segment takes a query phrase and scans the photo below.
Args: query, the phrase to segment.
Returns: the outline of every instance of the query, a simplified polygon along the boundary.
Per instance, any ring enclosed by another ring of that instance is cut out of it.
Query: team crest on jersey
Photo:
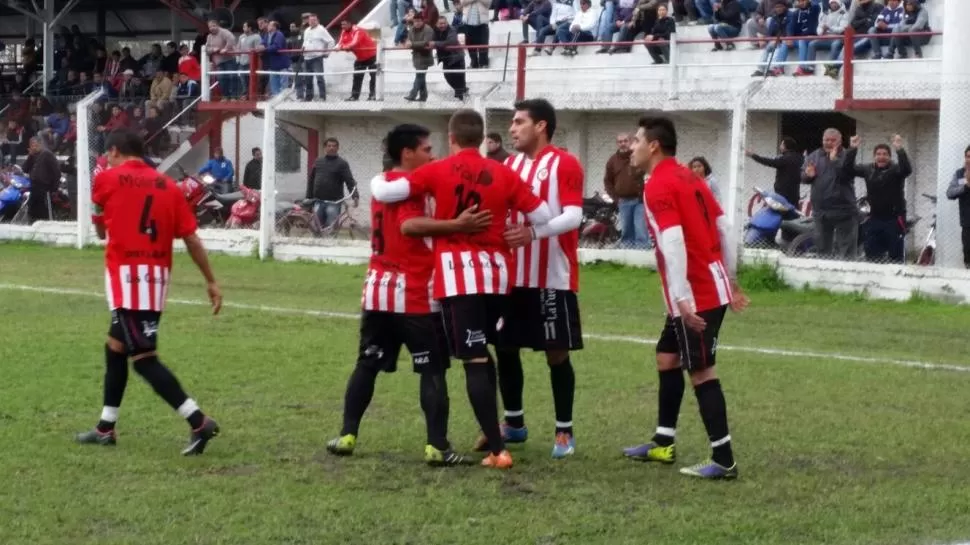
[[[549,172],[547,168],[543,168],[536,174],[536,178],[541,182],[544,182],[548,180],[549,176]]]

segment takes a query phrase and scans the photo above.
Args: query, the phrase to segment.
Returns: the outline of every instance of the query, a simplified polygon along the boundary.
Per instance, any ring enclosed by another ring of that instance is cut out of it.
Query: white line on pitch
[[[800,351],[781,349],[726,345],[718,345],[720,350],[790,357],[832,360],[876,364],[886,364],[911,368],[963,372],[970,372],[970,367],[941,363],[856,356],[833,353]],[[224,307],[263,312],[345,319],[359,319],[359,313],[352,313],[270,306],[231,302],[225,302]],[[10,290],[90,297],[104,297],[103,293],[76,289],[32,286],[0,283],[0,290]],[[630,336],[588,333],[583,336],[591,340],[648,345],[655,345],[657,340]],[[173,304],[199,306],[209,306],[209,302],[201,300],[171,299],[167,302]]]

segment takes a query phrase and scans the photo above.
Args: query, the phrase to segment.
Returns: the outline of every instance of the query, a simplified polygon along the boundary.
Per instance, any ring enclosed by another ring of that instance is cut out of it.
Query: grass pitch
[[[636,340],[656,338],[664,318],[656,274],[604,265],[583,268],[580,299],[588,348],[575,355],[577,456],[559,463],[549,459],[554,425],[548,375],[539,355],[526,355],[526,418],[531,431],[528,444],[512,447],[517,467],[506,473],[478,469],[434,470],[422,465],[423,430],[416,379],[407,362],[396,375],[382,375],[354,457],[340,460],[325,453],[324,442],[339,431],[343,389],[355,358],[360,287],[365,267],[277,263],[215,256],[213,260],[228,302],[240,304],[214,319],[197,304],[169,304],[160,331],[160,355],[224,430],[203,457],[186,459],[177,455],[187,437],[186,425],[133,373],[122,409],[116,449],[73,445],[72,434],[93,425],[100,411],[103,338],[108,326],[100,252],[0,244],[0,440],[0,544],[382,544],[863,544],[937,543],[970,538],[968,468],[970,371],[970,312],[921,300],[901,305],[805,291],[775,290],[769,274],[748,274],[753,308],[725,320],[719,364],[741,476],[735,483],[700,483],[678,475],[676,469],[623,461],[619,449],[649,438],[655,424],[656,384],[651,345]],[[693,396],[687,393],[679,426],[679,465],[701,461],[709,451]],[[466,398],[460,365],[450,375],[453,444],[465,451],[477,432]],[[205,292],[187,257],[178,257],[171,299],[202,300]],[[946,364],[957,368],[915,369],[899,360]],[[71,294],[15,289],[14,285],[71,290]]]

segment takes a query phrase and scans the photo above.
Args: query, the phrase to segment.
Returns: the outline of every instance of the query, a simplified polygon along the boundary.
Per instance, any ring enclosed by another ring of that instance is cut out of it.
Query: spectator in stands
[[[616,136],[617,151],[609,158],[605,166],[603,181],[604,190],[617,206],[620,218],[621,239],[617,242],[619,247],[642,249],[649,247],[649,236],[647,231],[643,200],[643,173],[630,165],[630,147],[631,139],[629,134],[622,133]]]
[[[124,47],[121,51],[119,61],[120,67],[120,71],[123,72],[127,70],[137,71],[139,67],[138,61],[132,57],[130,47]]]
[[[219,22],[213,19],[207,22],[208,34],[205,45],[206,51],[217,71],[222,72],[231,72],[237,70],[236,56],[228,54],[236,49],[236,40],[232,32],[220,26]],[[224,100],[234,99],[238,97],[237,89],[239,80],[238,74],[220,74],[216,76],[218,82],[219,90]]]
[[[457,31],[449,25],[445,17],[439,16],[434,29],[433,41],[437,62],[441,64],[444,77],[449,86],[453,89],[455,98],[463,101],[468,92],[465,74],[465,56],[457,37]]]
[[[308,25],[303,35],[303,39],[305,70],[308,75],[304,76],[302,83],[304,88],[304,99],[309,101],[314,99],[314,81],[316,81],[320,100],[326,100],[326,85],[324,73],[325,69],[325,60],[329,55],[329,51],[335,46],[335,41],[325,27],[321,25],[317,14],[311,13],[308,18]]]
[[[613,0],[607,0],[607,6],[600,16],[599,41],[607,44],[613,41],[615,33],[620,33],[626,24],[632,20],[634,9],[636,4],[636,0],[618,0],[614,9]],[[611,49],[609,45],[605,45],[596,51],[597,54],[606,53],[611,53]],[[622,46],[629,51],[629,46]]]
[[[61,144],[60,149],[68,152],[73,158],[74,156],[73,151],[76,144],[77,136],[77,118],[76,113],[71,113],[69,117],[69,125],[68,130],[63,139]]]
[[[708,160],[703,156],[698,156],[691,159],[689,166],[696,176],[706,181],[717,201],[721,202],[720,194],[719,181],[714,174]]]
[[[951,200],[957,200],[959,209],[959,218],[962,235],[962,244],[965,268],[970,268],[970,145],[965,149],[964,158],[964,166],[955,172],[947,189],[946,196]]]
[[[685,21],[691,25],[696,24],[698,18],[695,4],[694,4],[693,0],[672,0],[673,17],[677,23]]]
[[[600,6],[597,26],[595,32],[596,39],[601,42],[612,42],[613,34],[618,31],[615,25],[617,2],[616,0],[600,0]],[[600,48],[596,53],[606,53],[609,48]],[[631,8],[634,2],[630,0],[624,0],[627,4],[631,4]],[[526,36],[526,42],[529,37]]]
[[[426,78],[428,68],[434,65],[433,48],[433,30],[426,25],[422,14],[416,13],[412,20],[412,26],[408,34],[408,43],[411,50],[412,62],[415,69],[415,75],[411,91],[404,98],[405,100],[423,102],[427,100],[428,95]]]
[[[315,210],[321,225],[325,227],[331,226],[337,219],[341,211],[340,205],[334,203],[344,199],[344,186],[349,194],[353,195],[353,205],[355,209],[359,204],[359,193],[357,193],[357,186],[348,163],[338,155],[339,149],[339,143],[336,138],[330,137],[325,140],[325,155],[317,159],[309,173],[306,194],[307,199],[316,199],[324,201],[330,201],[330,203],[320,203]]]
[[[714,40],[721,40],[735,38],[739,36],[742,29],[742,8],[739,0],[723,0],[720,2],[713,4],[713,15],[715,23],[708,27],[708,33]],[[735,49],[734,43],[730,42],[723,44],[719,41],[715,41],[715,43],[712,51],[719,51],[725,49],[730,51]]]
[[[808,38],[817,36],[818,27],[821,14],[821,4],[807,0],[796,0],[796,8],[790,17],[789,28],[789,35],[800,39],[791,41],[792,47],[797,47],[799,60],[802,64],[797,67],[793,75],[798,76],[809,75],[814,72],[804,70],[810,66],[805,64],[809,59],[810,44],[814,41]]]
[[[849,20],[849,24],[857,34],[866,34],[875,25],[876,19],[882,12],[883,6],[872,0],[853,0],[847,16]],[[857,38],[853,45],[853,52],[858,57],[868,52],[872,46],[872,42],[867,38]],[[826,75],[835,78],[839,76],[842,62],[839,62],[826,68]],[[840,40],[833,45],[832,53],[837,53],[837,60],[842,61],[844,43]]]
[[[746,150],[744,154],[759,164],[772,168],[776,170],[773,191],[790,202],[795,207],[799,207],[800,195],[801,173],[804,157],[797,151],[797,142],[792,137],[783,137],[778,147],[779,155],[772,158],[759,155],[750,150]]]
[[[774,38],[766,47],[761,59],[762,65],[752,73],[752,77],[777,76],[785,74],[783,66],[774,65],[774,63],[783,63],[787,61],[788,51],[788,41],[784,39],[790,35],[790,20],[791,14],[785,0],[777,0],[775,4],[773,14],[768,23],[767,37]]]
[[[808,155],[803,164],[801,183],[811,185],[810,199],[813,206],[814,245],[818,255],[853,260],[858,256],[858,212],[853,179],[846,175],[843,167],[845,156],[845,152],[842,146],[843,138],[841,132],[833,128],[828,128],[823,135],[822,147]]]
[[[391,27],[396,27],[403,23],[409,3],[408,0],[389,0],[388,4],[390,11],[390,21]]]
[[[697,12],[698,18],[697,22],[700,24],[707,25],[711,24],[714,19],[714,0],[693,0],[695,8]]]
[[[519,0],[492,0],[490,6],[493,14],[490,22],[495,22],[501,20],[507,20],[518,17],[523,7]],[[427,0],[424,5],[433,4],[433,0]]]
[[[835,47],[837,43],[841,44],[843,34],[849,23],[847,9],[841,0],[829,0],[829,9],[827,13],[820,17],[819,24],[817,31],[818,39],[812,40],[809,44],[806,61],[815,61],[817,57],[817,50],[823,48],[831,50],[830,59],[835,60],[839,54]],[[810,75],[815,73],[815,65],[801,65],[799,70],[794,75]]]
[[[115,88],[109,80],[105,79],[101,73],[95,73],[93,77],[93,85],[96,89],[100,89],[103,94],[100,100],[110,100],[117,97],[117,92]]]
[[[549,25],[549,20],[552,10],[552,4],[550,0],[531,0],[522,12],[520,16],[522,23],[523,44],[529,43],[529,28],[531,27],[536,32]],[[624,0],[631,3],[634,0]],[[604,0],[608,2],[612,2],[612,0]],[[612,36],[612,30],[609,35]]]
[[[239,96],[244,97],[248,95],[249,85],[249,74],[251,59],[250,51],[256,51],[261,44],[261,39],[256,30],[255,22],[247,21],[243,23],[243,30],[237,40],[236,50],[243,53],[237,56],[237,64],[241,72],[239,86]]]
[[[185,109],[194,98],[200,96],[200,87],[198,82],[190,78],[188,74],[182,72],[179,76],[179,84],[176,91],[176,101],[177,99],[179,109]]]
[[[79,77],[77,71],[70,70],[66,72],[66,77],[60,84],[56,94],[63,96],[75,96],[78,91],[79,81]]]
[[[30,117],[45,117],[51,114],[54,110],[49,100],[46,97],[37,96],[30,98]]]
[[[413,24],[413,20],[417,12],[413,7],[409,7],[405,13],[401,23],[396,27],[394,39],[394,45],[399,46],[404,45],[407,40],[408,33],[409,33]]]
[[[486,149],[488,158],[503,163],[511,155],[505,150],[501,135],[496,132],[491,132],[486,137]]]
[[[232,162],[225,156],[221,147],[216,147],[213,151],[213,155],[202,167],[197,173],[201,176],[207,174],[211,175],[214,179],[213,186],[216,193],[222,194],[234,191],[234,168]]]
[[[107,68],[108,59],[107,50],[103,46],[99,46],[95,51],[94,67],[92,71],[95,73],[103,73]]]
[[[665,5],[666,1],[656,0],[639,0],[630,18],[620,30],[617,40],[620,42],[633,42],[640,33],[647,35],[652,32],[657,20],[657,9],[661,4]],[[627,53],[631,51],[630,46],[614,46],[612,53]]]
[[[173,83],[166,71],[160,70],[156,72],[149,90],[149,98],[145,103],[146,110],[153,107],[157,108],[160,112],[167,112],[171,105],[171,99],[173,92]]]
[[[291,61],[289,55],[281,52],[286,48],[286,38],[279,29],[279,23],[275,21],[270,21],[267,26],[267,34],[262,40],[260,49],[263,53],[263,63],[267,71],[275,72],[269,75],[269,92],[271,96],[276,96],[283,90],[287,77],[281,73],[288,70]]]
[[[143,56],[138,60],[140,73],[145,79],[153,79],[157,71],[161,69],[161,65],[164,58],[160,44],[152,44],[149,53]]]
[[[290,60],[290,71],[296,74],[291,78],[287,78],[284,87],[288,87],[291,79],[293,80],[296,95],[298,100],[304,100],[304,86],[295,81],[296,75],[303,72],[303,56],[302,52],[303,46],[303,42],[302,29],[295,22],[291,22],[286,37],[286,50],[292,50],[288,53]]]
[[[900,263],[904,262],[904,243],[906,232],[906,216],[905,181],[912,173],[912,168],[904,146],[903,138],[897,134],[892,137],[892,146],[896,151],[898,162],[893,162],[890,146],[880,143],[875,146],[873,154],[873,162],[865,164],[855,164],[861,141],[860,136],[853,136],[850,140],[850,148],[844,159],[844,168],[847,178],[852,181],[858,177],[865,180],[870,212],[866,227],[864,250],[868,261],[883,261],[887,255],[891,263]]]
[[[894,31],[902,22],[904,13],[904,9],[901,0],[887,0],[887,4],[877,17],[874,27],[868,30],[868,34],[882,34],[891,35]],[[878,37],[876,38],[871,38],[873,52],[872,59],[877,60],[884,58],[885,54],[885,48],[889,46],[891,42],[891,37]],[[889,58],[892,58],[894,52],[890,51]]]
[[[45,148],[40,138],[30,138],[27,159],[22,167],[24,172],[28,174],[31,181],[31,187],[30,196],[27,203],[29,219],[31,223],[36,221],[52,219],[51,193],[59,188],[61,175],[60,166],[56,157],[51,151]]]
[[[668,16],[668,8],[662,4],[657,11],[658,16],[657,21],[651,33],[645,39],[645,44],[648,51],[655,64],[665,64],[669,63],[670,57],[670,46],[669,42],[676,30],[676,23],[674,19]]]
[[[758,4],[754,12],[749,18],[744,25],[742,34],[747,37],[752,38],[764,37],[767,33],[767,23],[772,13],[775,0],[759,0]],[[751,42],[752,49],[759,49],[765,46],[765,42]]]
[[[370,74],[369,85],[369,94],[367,100],[376,100],[376,68],[377,48],[375,42],[366,31],[353,24],[348,19],[340,22],[341,32],[335,51],[350,51],[355,57],[351,96],[346,100],[351,101],[359,100],[365,72]]]
[[[197,58],[191,54],[190,48],[186,45],[181,45],[179,49],[180,54],[177,72],[181,74],[185,74],[192,80],[196,82],[201,82],[201,67]]]
[[[125,70],[120,80],[118,80],[115,86],[115,90],[120,101],[127,103],[131,101],[134,98],[132,90],[134,76],[134,72],[131,70]]]
[[[548,36],[553,36],[555,42],[555,36],[557,36],[559,27],[564,26],[568,29],[572,22],[575,16],[575,11],[573,5],[572,0],[554,0],[553,2],[548,25],[538,30],[536,36],[535,49],[532,55],[535,56],[541,54],[543,46]],[[553,50],[550,49],[546,52],[551,55]]]
[[[93,83],[90,79],[87,72],[80,72],[76,89],[77,89],[76,95],[82,96],[87,95],[94,91],[95,87]]]
[[[70,122],[65,109],[63,107],[59,107],[45,119],[46,127],[38,133],[47,147],[51,149],[56,149],[63,140],[68,131],[70,126]]]
[[[6,130],[0,143],[0,165],[6,166],[15,164],[17,156],[25,152],[28,140],[25,134],[25,128],[19,121],[12,119],[7,122]]]
[[[904,0],[904,12],[900,24],[893,29],[894,34],[924,32],[930,31],[928,12],[919,0]],[[890,49],[888,58],[892,58],[894,54],[898,54],[897,58],[904,59],[908,57],[907,47],[912,47],[915,58],[923,58],[922,47],[929,42],[930,36],[901,37],[893,36],[890,45]]]
[[[102,136],[115,130],[123,129],[127,129],[129,125],[128,115],[120,105],[115,104],[111,108],[111,113],[109,118],[104,124],[97,127],[96,130],[103,135]]]
[[[476,46],[487,46],[489,42],[489,0],[460,0],[462,16],[462,25],[461,30],[465,35],[465,45],[469,46],[470,68],[489,68],[489,50],[485,47],[472,47]]]
[[[161,69],[170,74],[177,74],[179,71],[179,63],[181,55],[178,50],[178,45],[173,41],[169,41],[165,47],[165,55],[160,65],[160,69]]]
[[[147,108],[147,115],[143,124],[145,135],[147,149],[150,154],[157,157],[162,155],[162,151],[168,149],[170,145],[170,135],[165,128],[165,121],[160,115],[160,110],[156,107],[152,106]]]
[[[413,4],[417,11],[417,12],[422,14],[426,25],[431,26],[437,21],[440,14],[433,0],[415,0]],[[522,8],[518,4],[519,0],[499,0],[513,2],[516,6],[516,11]]]
[[[242,184],[248,188],[257,190],[261,190],[262,170],[262,150],[258,147],[252,148],[252,158],[245,166]]]
[[[556,41],[561,43],[572,44],[583,42],[591,42],[595,40],[594,33],[598,20],[598,14],[591,6],[591,0],[580,0],[580,9],[569,26],[561,25],[557,30]],[[563,56],[575,56],[578,52],[578,47],[574,45],[566,45],[563,51]]]

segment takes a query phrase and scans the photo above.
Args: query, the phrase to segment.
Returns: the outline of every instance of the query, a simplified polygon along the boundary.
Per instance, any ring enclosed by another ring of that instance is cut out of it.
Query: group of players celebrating
[[[346,388],[342,429],[326,446],[334,455],[351,455],[356,448],[361,420],[372,398],[379,372],[394,372],[402,346],[407,347],[420,382],[420,403],[428,426],[424,461],[433,466],[462,466],[473,462],[452,448],[447,435],[450,404],[445,376],[452,357],[463,362],[468,397],[482,433],[474,448],[487,453],[480,463],[487,468],[509,469],[514,462],[505,444],[525,442],[529,434],[524,420],[521,348],[545,352],[553,391],[555,424],[552,458],[567,458],[576,452],[572,415],[576,379],[569,353],[583,348],[579,306],[578,230],[582,219],[583,169],[575,157],[551,143],[556,129],[556,112],[548,101],[536,99],[517,102],[510,132],[517,153],[502,164],[482,157],[479,150],[485,136],[484,120],[475,110],[457,110],[448,123],[449,157],[434,159],[429,130],[413,123],[396,126],[387,136],[386,145],[394,167],[371,181],[372,254],[363,290],[358,358]],[[682,474],[708,479],[736,479],[724,396],[714,368],[719,329],[728,307],[740,312],[748,303],[736,280],[736,261],[730,227],[706,183],[676,161],[677,136],[673,123],[665,118],[643,118],[632,147],[631,165],[648,173],[644,196],[648,227],[655,242],[668,316],[656,348],[659,383],[658,425],[651,441],[623,450],[627,458],[671,464],[676,461],[675,431],[688,373],[713,450],[711,460],[681,470]],[[183,454],[200,454],[220,429],[183,390],[155,354],[155,336],[167,293],[173,239],[182,238],[207,281],[215,313],[222,299],[196,234],[194,218],[170,179],[141,165],[141,141],[131,133],[115,133],[107,141],[110,168],[96,177],[93,191],[99,235],[107,233],[106,284],[113,321],[108,336],[103,411],[96,428],[78,435],[79,443],[116,444],[114,428],[126,381],[128,358],[159,395],[190,422],[191,440]],[[501,392],[505,419],[499,422],[497,396]]]

